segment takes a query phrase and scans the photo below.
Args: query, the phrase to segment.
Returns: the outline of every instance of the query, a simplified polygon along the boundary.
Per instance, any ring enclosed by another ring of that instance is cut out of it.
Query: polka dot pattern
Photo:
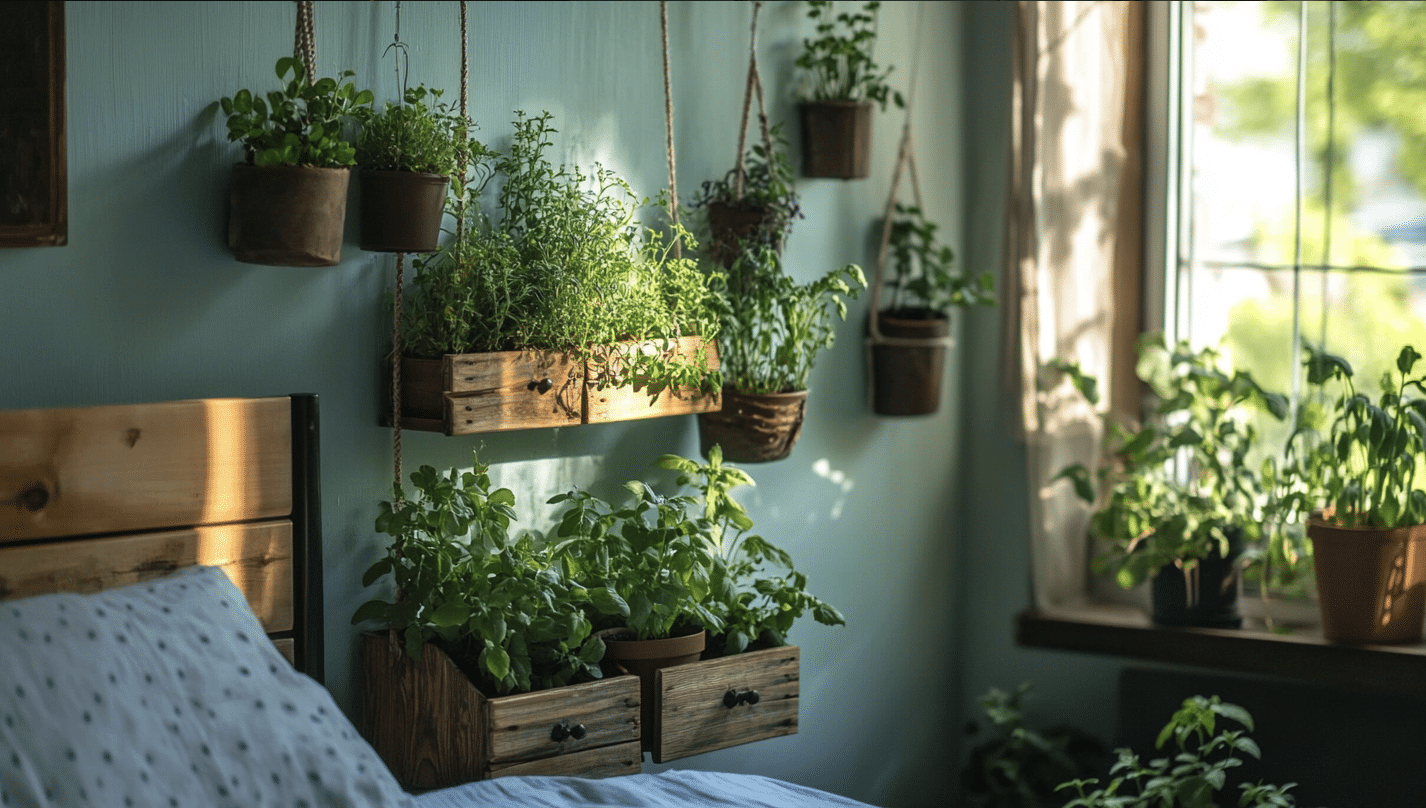
[[[0,616],[0,805],[64,807],[151,805],[260,808],[409,806],[411,802],[319,683],[293,669],[270,642],[253,640],[265,633],[238,590],[220,569],[195,566],[160,580],[89,595],[50,595],[4,604]]]

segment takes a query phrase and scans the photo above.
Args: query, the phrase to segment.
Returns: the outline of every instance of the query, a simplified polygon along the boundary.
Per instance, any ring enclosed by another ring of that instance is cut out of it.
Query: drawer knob
[[[735,707],[740,701],[739,695],[735,690],[731,689],[724,694],[722,701],[723,704],[726,708],[731,709]]]
[[[576,740],[581,740],[586,737],[587,731],[583,724],[575,724],[569,731],[571,737]]]
[[[756,705],[760,700],[760,694],[755,690],[751,690],[741,694],[740,698],[743,702],[749,705]]]
[[[545,394],[555,385],[551,378],[547,377],[538,381],[531,380],[528,384],[527,389],[532,390],[536,390],[541,394]]]
[[[587,735],[587,730],[583,724],[576,724],[572,727],[565,722],[562,722],[553,726],[551,733],[551,738],[555,743],[560,743],[570,738],[577,740],[583,740]]]
[[[724,695],[722,699],[722,703],[726,708],[731,709],[740,704],[756,705],[760,700],[760,694],[755,690],[751,690],[740,693],[733,689],[729,689]]]
[[[551,739],[557,743],[562,742],[570,736],[570,730],[568,726],[561,723],[554,726],[551,732]]]

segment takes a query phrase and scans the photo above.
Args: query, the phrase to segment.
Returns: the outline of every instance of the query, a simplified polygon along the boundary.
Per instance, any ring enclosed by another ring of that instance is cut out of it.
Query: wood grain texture
[[[92,539],[63,541],[0,547],[0,600],[15,599],[56,592],[90,593],[157,578],[182,568],[198,565],[219,566],[243,593],[268,633],[293,629],[294,599],[294,575],[291,521],[279,520],[265,522],[225,525]]]
[[[630,742],[579,751],[552,757],[523,762],[491,765],[487,773],[490,778],[515,775],[556,775],[592,778],[601,778],[640,773],[643,754],[640,742],[636,740]]]
[[[607,679],[538,692],[498,697],[487,701],[487,747],[492,765],[570,754],[593,748],[640,740],[640,682],[637,676],[618,676]],[[584,728],[584,738],[567,737],[559,741],[554,740],[552,732],[556,725]]]
[[[653,713],[655,726],[647,731],[645,746],[656,763],[797,732],[800,676],[800,648],[787,646],[664,669],[655,672],[656,705]],[[730,690],[738,694],[757,691],[757,704],[740,703],[728,708],[723,701]]]
[[[403,787],[419,789],[443,788],[483,778],[485,771],[482,695],[444,653],[427,643],[419,666],[408,657],[395,632],[363,635],[363,697],[367,739]]]
[[[148,530],[271,518],[290,514],[292,505],[290,398],[216,399],[134,405],[0,411],[0,541]]]
[[[444,387],[449,392],[444,401],[444,418],[447,435],[459,435],[496,431],[575,425],[582,422],[582,369],[580,363],[567,354],[544,351],[524,351],[485,354],[451,355],[444,358]]]
[[[614,350],[600,349],[586,367],[584,423],[602,423],[715,411],[721,408],[721,391],[706,393],[694,387],[683,387],[662,391],[655,401],[646,390],[635,391],[630,385],[598,389],[601,376],[611,375],[620,381],[627,376],[627,360],[621,357],[620,350],[630,350],[633,345]],[[705,352],[709,370],[716,370],[720,366],[715,342],[705,342],[701,337],[686,337],[674,341],[667,349],[665,340],[649,341],[637,345],[637,350],[647,355],[662,353],[696,364]]]

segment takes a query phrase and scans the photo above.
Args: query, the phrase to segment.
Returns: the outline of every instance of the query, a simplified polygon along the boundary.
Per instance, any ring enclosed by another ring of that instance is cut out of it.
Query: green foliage
[[[858,265],[848,264],[801,286],[782,270],[779,253],[765,245],[745,248],[729,269],[726,280],[719,344],[722,367],[729,384],[742,394],[763,394],[805,390],[819,352],[836,343],[831,315],[846,319],[846,298],[855,298],[866,286],[865,276]]]
[[[921,208],[896,203],[889,242],[893,273],[886,283],[892,294],[888,312],[905,315],[917,310],[935,312],[945,316],[953,306],[993,305],[996,301],[993,291],[994,276],[989,271],[976,275],[953,272],[954,254],[950,247],[939,243],[936,235],[939,225],[926,219]]]
[[[767,146],[759,141],[750,145],[744,160],[744,182],[741,199],[737,198],[736,167],[719,180],[705,180],[690,204],[693,210],[705,210],[714,203],[754,210],[761,213],[761,223],[750,237],[744,237],[742,241],[779,249],[789,235],[795,219],[802,218],[799,198],[795,188],[796,176],[787,153],[787,140],[780,121],[770,129],[769,134],[773,142],[773,151],[769,153]]]
[[[1157,737],[1156,748],[1161,749],[1171,739],[1179,751],[1171,757],[1154,758],[1145,763],[1129,748],[1116,749],[1118,759],[1110,769],[1111,780],[1100,789],[1097,778],[1075,779],[1063,783],[1056,789],[1076,794],[1063,808],[1216,808],[1216,795],[1225,789],[1232,770],[1242,765],[1244,757],[1261,758],[1260,746],[1246,733],[1253,731],[1252,716],[1240,706],[1222,702],[1219,697],[1196,696],[1186,699]],[[1278,785],[1241,783],[1238,806],[1272,806],[1286,808],[1296,805],[1295,797],[1289,793],[1295,784]],[[1219,724],[1230,721],[1246,729],[1230,729]]]
[[[806,576],[795,569],[790,554],[758,535],[748,533],[755,525],[744,509],[730,494],[735,487],[756,485],[743,469],[723,465],[721,447],[710,447],[707,464],[667,453],[656,460],[658,467],[679,472],[678,485],[694,487],[701,495],[702,508],[701,523],[707,525],[705,533],[717,552],[710,576],[708,607],[723,627],[709,636],[708,647],[710,656],[735,655],[754,645],[773,647],[787,645],[787,635],[794,623],[808,611],[818,623],[831,626],[844,625],[846,620],[836,608],[808,593]]]
[[[443,90],[419,86],[405,89],[404,104],[389,104],[380,112],[373,114],[363,126],[356,143],[356,162],[367,170],[403,171],[438,174],[451,178],[453,190],[460,191],[459,171],[462,160],[478,159],[485,151],[483,144],[466,139],[474,125],[441,99]]]
[[[292,56],[277,59],[276,76],[283,84],[280,90],[268,92],[265,98],[246,89],[220,100],[221,109],[227,117],[228,140],[243,142],[246,161],[249,165],[269,166],[349,167],[355,163],[355,148],[342,132],[347,123],[364,121],[369,118],[374,97],[370,90],[357,90],[350,79],[356,73],[345,70],[338,79],[321,78],[308,85],[302,63]]]
[[[874,59],[873,53],[876,37],[876,16],[881,4],[878,0],[867,0],[857,12],[834,14],[833,0],[807,0],[807,17],[815,22],[816,39],[803,39],[803,50],[795,63],[804,73],[805,86],[802,95],[808,101],[874,101],[884,110],[888,100],[892,99],[899,108],[905,105],[900,91],[892,91],[886,81],[892,67],[881,68]]]
[[[1258,471],[1246,462],[1258,439],[1247,413],[1258,407],[1279,420],[1287,416],[1287,397],[1267,391],[1245,371],[1225,371],[1217,348],[1194,351],[1185,340],[1170,349],[1160,334],[1141,336],[1137,373],[1159,399],[1152,419],[1136,430],[1111,424],[1112,464],[1102,466],[1095,474],[1107,497],[1091,519],[1091,531],[1108,546],[1093,562],[1097,574],[1112,574],[1124,589],[1133,587],[1175,560],[1188,569],[1217,549],[1223,558],[1230,558],[1227,531],[1238,527],[1250,544],[1261,541],[1266,489]],[[1061,471],[1054,479],[1071,479],[1079,496],[1091,504],[1097,501],[1089,470],[1077,463]]]
[[[1303,517],[1320,508],[1325,517],[1347,527],[1400,527],[1426,523],[1426,492],[1417,481],[1426,460],[1426,374],[1411,375],[1422,356],[1409,344],[1399,352],[1394,373],[1384,374],[1378,399],[1357,392],[1352,382],[1353,370],[1347,360],[1308,345],[1305,365],[1308,383],[1321,388],[1334,383],[1341,392],[1322,410],[1304,406],[1288,445],[1279,486],[1275,491],[1275,507],[1283,513]]]
[[[590,596],[540,549],[533,534],[509,535],[515,497],[509,489],[490,490],[489,469],[475,458],[472,471],[440,473],[426,465],[410,475],[415,494],[409,498],[398,483],[392,500],[382,502],[375,529],[393,538],[384,557],[367,569],[362,582],[367,587],[390,576],[397,588],[395,600],[369,600],[355,612],[353,624],[377,619],[403,635],[408,654],[419,662],[423,643],[436,641],[484,692],[494,695],[543,689],[600,677],[598,665],[604,653],[603,641],[591,635],[591,624],[583,612]]]
[[[994,736],[972,748],[962,772],[962,784],[968,793],[978,798],[977,804],[985,808],[1040,808],[1053,798],[1058,784],[1091,775],[1094,766],[1104,754],[1104,748],[1098,740],[1078,728],[1064,725],[1038,730],[1025,725],[1023,703],[1032,686],[1026,683],[1010,693],[994,687],[980,699],[979,704],[986,718],[995,729]],[[967,732],[974,734],[980,729],[972,722]]]
[[[569,350],[586,360],[594,356],[593,346],[610,346],[624,340],[669,340],[685,335],[717,336],[719,304],[710,277],[701,272],[693,258],[675,257],[672,238],[679,235],[690,252],[697,247],[687,232],[675,227],[671,236],[638,224],[637,214],[651,202],[636,198],[626,182],[600,166],[590,176],[573,167],[553,165],[545,156],[554,133],[549,112],[533,118],[518,112],[509,153],[479,152],[477,196],[489,180],[498,179],[499,220],[492,220],[471,204],[462,241],[415,262],[414,288],[404,317],[407,352],[419,356],[533,349]],[[692,384],[711,390],[721,387],[721,375],[708,368],[706,356],[690,364],[667,352],[625,351],[615,375],[601,379],[602,384],[631,384],[654,395],[672,385]]]

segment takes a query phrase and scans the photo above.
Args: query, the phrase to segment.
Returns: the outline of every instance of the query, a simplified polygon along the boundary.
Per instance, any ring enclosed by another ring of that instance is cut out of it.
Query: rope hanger
[[[750,39],[750,56],[748,74],[743,101],[735,168],[734,201],[739,203],[743,198],[745,182],[745,161],[746,135],[752,99],[755,95],[758,103],[760,131],[769,161],[773,159],[774,148],[770,134],[763,90],[757,59],[757,33],[758,17],[762,4],[762,0],[754,0]]]

